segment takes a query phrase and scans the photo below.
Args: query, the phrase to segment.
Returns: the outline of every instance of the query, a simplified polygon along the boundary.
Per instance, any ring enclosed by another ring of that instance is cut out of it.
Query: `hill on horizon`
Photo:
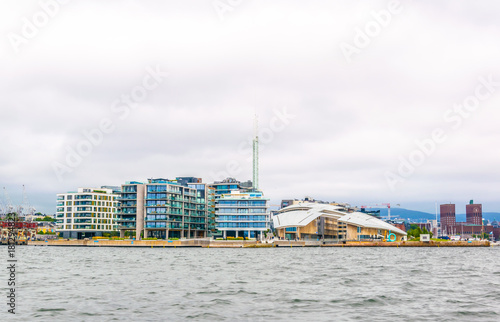
[[[417,222],[429,220],[433,220],[436,218],[435,214],[419,211],[402,208],[391,208],[391,218],[409,219],[413,221]],[[500,213],[496,212],[483,212],[483,218],[489,220],[490,222],[494,220],[500,220]],[[380,213],[383,218],[387,217],[387,208],[371,208],[367,210],[380,210]],[[466,222],[466,214],[456,214],[456,222]],[[438,220],[439,218],[439,212],[438,214]]]

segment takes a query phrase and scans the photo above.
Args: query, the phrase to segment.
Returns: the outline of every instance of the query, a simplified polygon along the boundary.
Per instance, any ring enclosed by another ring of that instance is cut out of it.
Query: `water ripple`
[[[73,248],[67,247],[19,247],[18,313],[13,320],[47,320],[106,321],[110,320],[169,321],[286,321],[290,320],[347,321],[365,320],[378,321],[396,320],[487,321],[499,320],[500,310],[499,248],[339,248],[196,249]]]

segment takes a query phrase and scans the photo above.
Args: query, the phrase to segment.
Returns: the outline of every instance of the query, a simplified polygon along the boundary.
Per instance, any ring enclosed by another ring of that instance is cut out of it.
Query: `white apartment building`
[[[101,236],[105,232],[117,231],[116,216],[118,199],[119,195],[114,193],[112,189],[104,188],[78,188],[78,192],[72,192],[57,194],[57,205],[56,210],[57,228],[64,238],[87,238],[97,236]]]

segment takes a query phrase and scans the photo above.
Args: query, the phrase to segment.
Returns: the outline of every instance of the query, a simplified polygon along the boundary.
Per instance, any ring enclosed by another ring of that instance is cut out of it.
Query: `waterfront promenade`
[[[28,246],[46,246],[101,247],[148,247],[152,248],[183,247],[224,248],[255,248],[278,247],[490,247],[490,241],[439,241],[421,242],[417,241],[389,242],[360,242],[354,241],[342,243],[324,243],[320,241],[291,241],[277,240],[266,243],[253,240],[217,240],[203,239],[173,240],[169,241],[165,240],[107,240],[103,239],[95,240],[63,240],[40,241],[29,241]]]

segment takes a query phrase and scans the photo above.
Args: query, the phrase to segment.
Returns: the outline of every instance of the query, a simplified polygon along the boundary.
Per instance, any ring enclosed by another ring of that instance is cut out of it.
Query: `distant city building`
[[[446,231],[450,231],[456,224],[456,219],[455,204],[442,204],[444,205],[440,205],[440,221],[441,225],[440,227],[442,232]]]
[[[362,208],[361,207],[360,212],[365,213],[369,215],[373,216],[380,219],[381,217],[381,210],[367,210],[366,208]]]
[[[41,221],[37,222],[37,233],[56,233],[57,225],[57,223],[52,222],[48,222]]]
[[[329,202],[327,201],[317,200],[311,197],[307,196],[303,198],[305,199],[286,199],[281,201],[281,205],[280,209],[293,205],[296,205],[306,203],[325,204],[342,207],[343,208],[347,210],[351,211],[355,210],[347,203]]]
[[[495,239],[500,239],[500,230],[494,222],[490,225],[483,225],[482,212],[482,204],[476,204],[471,200],[469,204],[466,207],[466,222],[456,222],[455,211],[455,205],[451,204],[441,205],[441,212],[440,216],[441,224],[440,229],[441,235],[448,236],[460,235],[463,238],[472,238],[475,236],[480,236],[485,233],[490,235]]]
[[[294,204],[294,200],[288,199],[286,200],[282,200],[281,202],[280,209],[287,207]]]
[[[63,238],[78,238],[78,239],[97,236],[101,236],[105,232],[109,232],[116,231],[116,223],[117,201],[118,195],[113,193],[113,189],[99,188],[101,189],[91,188],[78,188],[78,192],[72,192],[57,194],[57,205],[56,209],[57,229],[62,235]]]
[[[468,224],[477,225],[482,225],[482,205],[480,204],[474,204],[472,200],[471,200],[470,204],[466,205],[466,221]]]
[[[392,222],[392,226],[393,225],[401,230],[406,232],[407,231],[406,228],[405,222]]]
[[[330,202],[323,201],[319,200],[315,200],[314,198],[307,196],[303,198],[305,199],[286,199],[281,201],[281,204],[280,209],[293,205],[299,204],[302,203],[311,203],[326,204],[330,204]]]
[[[113,193],[118,194],[120,194],[121,190],[121,186],[101,186],[102,189],[111,189]]]

